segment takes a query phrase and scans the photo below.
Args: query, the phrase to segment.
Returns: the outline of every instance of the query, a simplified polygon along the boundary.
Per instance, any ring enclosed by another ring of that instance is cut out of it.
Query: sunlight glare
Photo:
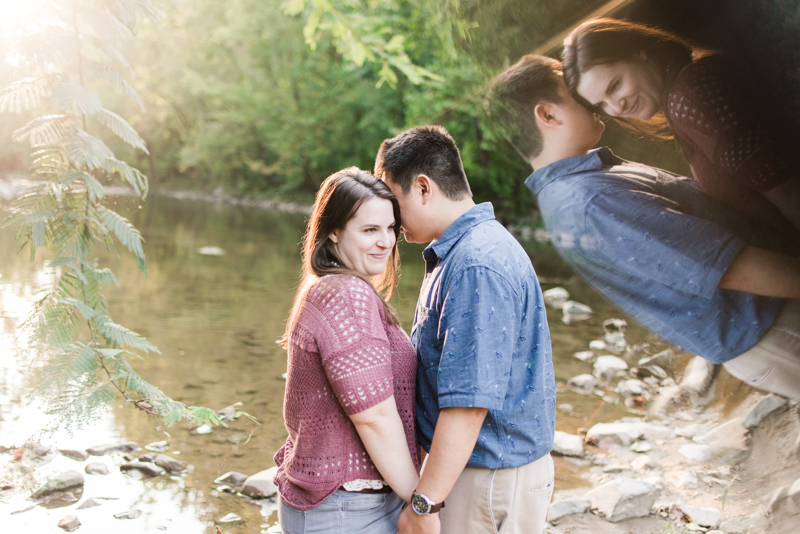
[[[0,0],[0,33],[7,35],[14,31],[20,23],[26,20],[30,20],[35,14],[36,10],[40,8],[45,0]]]

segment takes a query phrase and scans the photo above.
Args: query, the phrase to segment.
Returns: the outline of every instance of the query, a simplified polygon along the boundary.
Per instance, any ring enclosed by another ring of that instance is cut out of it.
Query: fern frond
[[[109,320],[105,320],[97,322],[98,330],[104,338],[114,345],[127,345],[133,348],[149,352],[154,352],[161,354],[157,347],[146,340],[137,333],[121,325],[115,323]]]
[[[144,199],[148,191],[148,182],[146,176],[137,169],[131,166],[125,162],[112,157],[107,159],[104,166],[104,170],[110,175],[118,174],[133,188],[137,195]]]
[[[11,84],[0,91],[0,113],[4,112],[19,113],[32,109],[38,106],[41,100],[49,95],[52,84],[59,78],[56,74],[34,78],[27,78]]]
[[[93,278],[98,282],[110,285],[118,286],[119,282],[113,272],[108,268],[101,269],[93,269],[92,272]]]
[[[109,128],[118,136],[127,143],[136,148],[140,149],[146,153],[149,154],[143,140],[132,126],[120,116],[106,109],[102,109],[94,115],[101,123]]]
[[[97,62],[91,62],[91,67],[95,74],[104,79],[119,91],[119,92],[136,100],[142,111],[145,111],[145,107],[139,96],[137,91],[129,84],[125,78],[114,69],[107,65]]]
[[[52,96],[59,104],[62,111],[70,111],[75,115],[93,115],[103,109],[103,105],[99,95],[91,89],[79,83],[71,82],[62,82],[52,86]]]
[[[15,58],[19,64],[28,63],[33,69],[40,71],[50,69],[54,65],[62,65],[72,63],[77,55],[77,49],[74,34],[67,29],[50,26],[37,32],[24,35],[18,35],[14,38],[9,56]]]
[[[92,318],[98,313],[94,309],[87,305],[83,302],[77,299],[71,298],[61,298],[55,300],[59,303],[75,307],[87,321]]]
[[[42,146],[54,145],[65,139],[72,137],[78,132],[80,125],[77,118],[73,116],[63,115],[49,115],[36,118],[31,121],[25,126],[13,132],[12,136],[15,141],[21,141],[29,137],[31,147],[34,148]]]
[[[67,140],[64,144],[66,154],[69,159],[79,168],[85,165],[90,170],[101,169],[109,158],[113,158],[113,153],[101,140],[79,129],[76,136]]]
[[[144,253],[142,245],[143,241],[141,234],[126,218],[107,208],[100,206],[99,211],[101,217],[104,225],[115,234],[122,244],[132,252],[137,257],[144,258]]]

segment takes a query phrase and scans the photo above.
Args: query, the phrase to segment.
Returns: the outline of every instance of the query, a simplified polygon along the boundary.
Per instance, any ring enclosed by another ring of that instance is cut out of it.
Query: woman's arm
[[[749,246],[745,246],[734,259],[720,281],[718,287],[722,289],[729,289],[767,296],[796,299],[800,298],[800,260],[764,249]]]
[[[351,415],[350,417],[373,463],[385,480],[398,495],[406,502],[410,502],[411,496],[419,480],[409,449],[402,422],[398,413],[394,397],[392,396],[387,399],[361,412]]]
[[[765,192],[764,196],[777,207],[784,217],[792,223],[795,228],[800,229],[800,178],[795,178],[787,181]]]

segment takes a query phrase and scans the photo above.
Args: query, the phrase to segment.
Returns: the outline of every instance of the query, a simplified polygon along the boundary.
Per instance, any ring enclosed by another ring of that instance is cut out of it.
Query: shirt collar
[[[623,162],[607,147],[600,147],[589,151],[585,154],[560,160],[552,163],[534,171],[525,181],[525,185],[537,195],[543,188],[554,180],[562,176],[583,172],[600,170],[605,165],[615,165]]]
[[[461,238],[473,227],[483,222],[495,219],[494,214],[493,207],[490,202],[484,202],[471,208],[452,223],[438,239],[432,242],[423,252],[423,256],[426,261],[433,260],[430,256],[431,252],[441,259],[445,258],[449,252]]]

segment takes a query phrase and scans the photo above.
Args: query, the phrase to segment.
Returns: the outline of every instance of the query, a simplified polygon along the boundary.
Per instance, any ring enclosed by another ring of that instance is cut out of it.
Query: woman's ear
[[[338,242],[338,230],[334,230],[330,235],[329,233],[329,239],[333,242],[331,243],[337,244]]]

